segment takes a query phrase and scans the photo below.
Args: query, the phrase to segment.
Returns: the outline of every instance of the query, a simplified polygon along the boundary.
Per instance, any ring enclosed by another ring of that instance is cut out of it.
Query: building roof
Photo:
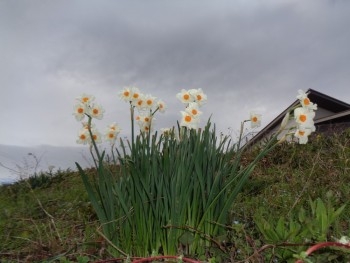
[[[312,102],[316,103],[319,108],[322,108],[334,113],[332,115],[318,119],[315,119],[315,125],[327,122],[333,120],[338,119],[343,117],[348,118],[350,117],[350,104],[344,102],[312,89],[310,89],[306,92],[309,98]],[[299,100],[295,100],[291,105],[282,112],[272,121],[264,128],[253,137],[248,143],[248,144],[252,145],[259,141],[267,134],[275,128],[276,126],[281,124],[282,120],[288,111],[299,103]]]

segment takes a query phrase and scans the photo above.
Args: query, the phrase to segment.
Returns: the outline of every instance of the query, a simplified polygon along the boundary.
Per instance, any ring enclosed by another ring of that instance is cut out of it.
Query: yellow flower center
[[[304,104],[305,106],[306,104],[306,106],[310,104],[310,100],[307,98],[306,98],[303,100]]]
[[[82,108],[78,108],[77,112],[80,114],[82,114],[84,111],[84,109]]]
[[[99,111],[98,109],[93,109],[93,114],[96,115],[100,112]]]
[[[192,109],[192,113],[193,115],[197,115],[197,113],[198,113],[196,109]]]
[[[192,118],[191,117],[187,115],[185,118],[184,118],[186,122],[191,122]]]
[[[307,118],[307,116],[303,114],[302,113],[299,117],[299,119],[301,122],[305,122]]]
[[[130,91],[124,91],[123,95],[126,97],[128,97],[130,93],[128,92]]]
[[[151,100],[147,100],[147,104],[150,105],[154,102]]]
[[[257,122],[258,120],[259,119],[255,116],[253,117],[252,117],[251,121],[253,122]]]
[[[184,94],[183,97],[184,100],[189,100],[190,96],[188,94]]]

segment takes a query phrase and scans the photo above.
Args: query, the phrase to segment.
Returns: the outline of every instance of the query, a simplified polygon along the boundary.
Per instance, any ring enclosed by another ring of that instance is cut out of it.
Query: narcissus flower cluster
[[[295,132],[294,136],[298,139],[300,144],[306,144],[308,140],[308,136],[313,132],[316,130],[314,124],[315,110],[317,110],[317,105],[311,102],[307,95],[303,90],[299,90],[298,93],[300,94],[296,97],[298,98],[302,107],[299,107],[294,110],[294,117],[297,124],[297,129]]]
[[[139,114],[135,118],[140,128],[141,132],[149,132],[153,129],[155,119],[154,114],[158,111],[164,113],[166,109],[165,103],[161,100],[149,94],[145,94],[141,93],[137,87],[126,87],[119,93],[119,97],[123,100],[130,103],[132,110],[135,108],[138,110]]]
[[[95,103],[95,97],[84,93],[79,97],[77,99],[77,103],[74,107],[74,111],[73,114],[77,121],[81,121],[82,129],[78,133],[78,138],[76,142],[79,144],[87,144],[92,145],[92,138],[96,144],[102,143],[102,134],[100,133],[92,122],[93,118],[101,120],[105,111],[101,105]],[[112,123],[114,124],[109,125],[106,131],[105,138],[114,145],[114,143],[120,130],[116,123]],[[88,117],[88,122],[84,122],[85,117]]]
[[[181,111],[181,120],[180,125],[186,127],[190,129],[197,129],[199,124],[200,118],[199,118],[202,113],[199,109],[199,108],[207,102],[207,95],[203,93],[202,89],[192,89],[188,90],[182,89],[181,92],[176,95],[177,98],[184,104],[186,108],[185,111]]]

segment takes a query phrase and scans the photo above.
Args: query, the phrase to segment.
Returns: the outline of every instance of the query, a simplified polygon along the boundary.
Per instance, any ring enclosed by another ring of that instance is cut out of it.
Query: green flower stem
[[[134,131],[134,107],[131,103],[131,100],[130,103],[130,108],[131,122],[131,126],[132,142],[132,147],[131,152],[133,152],[135,146]]]
[[[99,152],[98,148],[94,139],[93,136],[91,129],[92,120],[91,116],[87,115],[88,117],[88,129],[92,142],[94,149],[96,153],[97,157],[99,161],[101,160],[101,156]]]

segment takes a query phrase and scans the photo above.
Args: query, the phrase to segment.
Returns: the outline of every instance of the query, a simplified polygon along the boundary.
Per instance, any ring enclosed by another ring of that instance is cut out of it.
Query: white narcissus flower
[[[105,135],[105,140],[111,142],[109,143],[114,144],[117,138],[117,133],[114,132],[110,130],[108,130]]]
[[[142,122],[145,123],[150,124],[152,120],[152,117],[149,115],[141,115],[140,117]]]
[[[87,114],[91,117],[94,118],[101,120],[103,117],[103,113],[106,111],[101,107],[103,106],[97,105],[92,105],[91,108],[90,106]]]
[[[298,91],[299,95],[297,96],[297,100],[298,98],[303,108],[305,108],[309,110],[317,110],[317,104],[312,103],[308,97],[308,95],[302,90],[300,90]]]
[[[107,129],[111,131],[113,131],[117,133],[120,133],[121,132],[121,128],[117,125],[117,122],[116,124],[115,122],[107,126]]]
[[[261,120],[262,116],[261,114],[257,114],[253,112],[250,113],[251,128],[253,128],[260,127],[261,125]]]
[[[155,123],[155,118],[151,116],[148,114],[140,114],[142,115],[138,116],[137,117],[138,124],[141,130],[144,130],[144,126],[146,126],[150,127],[152,124],[152,127]]]
[[[308,141],[308,137],[311,133],[311,130],[309,129],[297,129],[294,135],[295,137],[299,139],[299,144],[306,144]]]
[[[84,145],[90,142],[90,138],[89,131],[87,129],[84,129],[80,130],[78,134],[78,138],[76,142],[79,144],[84,144]]]
[[[95,129],[91,131],[93,140],[94,140],[96,144],[98,144],[102,142],[102,136],[100,132],[97,130]]]
[[[186,109],[185,111],[191,115],[195,118],[199,117],[202,113],[203,112],[199,111],[199,108],[197,103],[190,103]]]
[[[89,95],[85,93],[83,93],[80,97],[77,98],[81,103],[86,104],[90,104],[93,100],[94,102],[95,97],[93,95]]]
[[[200,106],[201,106],[207,102],[207,95],[205,94],[204,93],[201,88],[197,89],[190,89],[189,92],[194,98],[194,101]]]
[[[147,133],[151,131],[152,133],[153,128],[149,128],[151,127],[150,124],[143,122],[144,123],[139,123],[140,131],[143,133]]]
[[[86,122],[82,122],[83,129],[88,130],[89,128],[89,124]],[[90,129],[92,130],[96,129],[96,125],[93,123],[90,124]]]
[[[130,87],[126,87],[119,93],[119,97],[123,100],[127,102],[131,101],[132,99],[132,95],[133,95]]]
[[[117,135],[120,133],[121,129],[116,123],[111,123],[113,124],[108,125],[105,133],[105,139],[111,143],[112,144],[114,144],[117,138]]]
[[[143,94],[141,94],[139,89],[135,87],[133,87],[130,89],[131,93],[131,99],[132,101],[136,101],[139,100],[142,95]]]
[[[164,113],[166,109],[166,107],[165,103],[161,100],[159,100],[158,102],[157,100],[157,105],[160,113]]]
[[[305,108],[299,107],[294,110],[294,116],[295,120],[299,126],[305,129],[308,128],[313,130],[314,124],[313,118],[315,117],[315,112],[313,111],[311,111]]]
[[[85,104],[81,103],[79,103],[74,106],[74,111],[73,115],[74,115],[77,121],[82,121],[84,119],[86,111],[86,107]]]
[[[156,97],[150,95],[146,95],[144,98],[145,103],[145,107],[148,107],[146,108],[153,109],[151,108],[155,105],[156,99]]]
[[[190,114],[184,111],[181,111],[182,116],[180,125],[183,126],[187,127],[191,129],[197,129],[198,127],[199,122],[197,118],[195,118]]]
[[[132,101],[132,105],[136,107],[138,110],[142,110],[145,109],[146,105],[145,103],[145,99],[143,95],[141,94],[139,94],[138,99],[136,99]]]
[[[181,92],[176,95],[176,96],[181,102],[186,104],[187,103],[193,102],[194,101],[194,97],[187,91],[184,89],[182,89]]]

